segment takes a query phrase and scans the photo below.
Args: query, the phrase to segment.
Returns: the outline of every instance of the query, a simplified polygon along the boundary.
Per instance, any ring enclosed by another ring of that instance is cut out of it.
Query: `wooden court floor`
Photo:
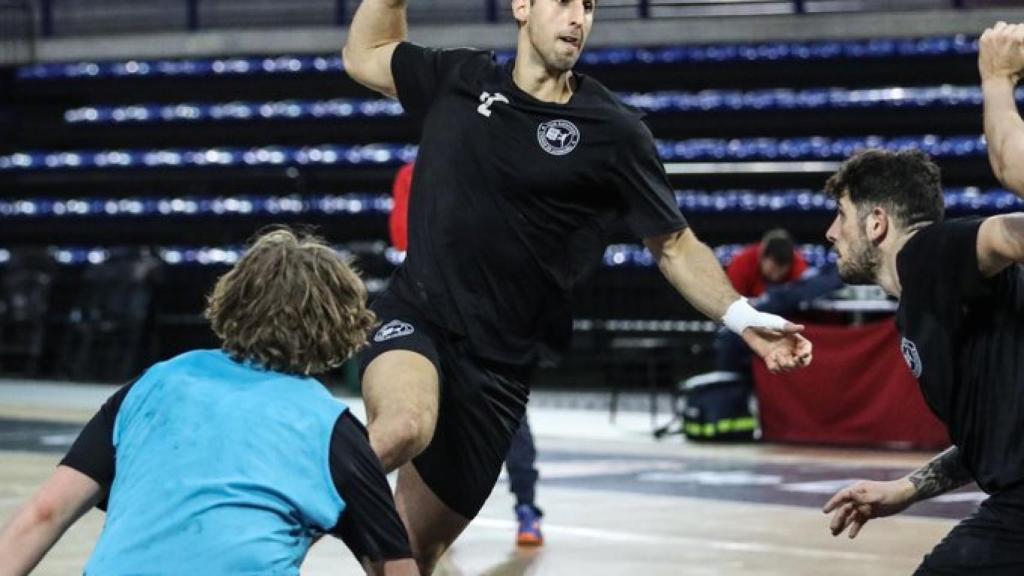
[[[531,411],[538,433],[541,478],[537,503],[545,510],[546,545],[536,550],[517,550],[514,545],[513,501],[503,477],[481,514],[444,559],[437,575],[684,575],[795,576],[799,575],[878,576],[910,574],[921,558],[956,522],[974,508],[981,495],[969,489],[938,502],[912,508],[906,515],[871,522],[855,541],[829,535],[826,517],[818,509],[835,487],[860,476],[894,478],[923,463],[930,455],[767,446],[707,447],[677,441],[661,442],[616,438],[590,439],[558,432],[545,418],[564,421],[567,417]],[[5,520],[53,468],[89,411],[3,405],[0,397],[0,516]],[[45,576],[79,574],[104,522],[102,512],[92,511],[67,533],[34,573]],[[345,548],[337,541],[325,539],[312,548],[301,571],[307,575],[354,575],[362,572]]]

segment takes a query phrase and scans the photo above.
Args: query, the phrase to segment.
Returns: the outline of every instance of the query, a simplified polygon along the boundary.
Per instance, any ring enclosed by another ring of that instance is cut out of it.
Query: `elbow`
[[[1020,159],[1024,153],[1024,136],[1010,139],[1000,143],[993,143],[993,150],[990,155],[991,165],[994,174],[1004,188],[1019,196],[1024,197],[1024,169]]]
[[[59,508],[58,504],[50,499],[37,495],[29,501],[27,508],[27,520],[34,526],[38,526],[51,525],[56,523],[59,516]]]
[[[1004,188],[1019,197],[1024,198],[1024,174],[1019,170],[1004,170],[996,171],[996,176]]]
[[[678,258],[685,251],[686,239],[686,234],[689,229],[684,230],[645,239],[644,243],[654,257],[655,261],[660,263],[667,260],[672,260]]]
[[[344,72],[354,79],[358,80],[357,66],[356,63],[357,60],[354,56],[354,50],[349,45],[347,41],[341,52],[342,65]]]

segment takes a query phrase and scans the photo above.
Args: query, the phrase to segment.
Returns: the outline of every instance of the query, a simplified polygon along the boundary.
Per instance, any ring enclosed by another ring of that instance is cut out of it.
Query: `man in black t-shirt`
[[[801,327],[753,310],[731,287],[711,250],[697,239],[680,213],[651,134],[637,112],[621,104],[615,95],[595,80],[572,71],[590,31],[596,0],[512,0],[512,11],[519,27],[516,59],[503,67],[489,53],[468,49],[434,50],[407,43],[404,0],[363,0],[353,20],[343,53],[345,71],[359,83],[397,99],[422,130],[409,207],[409,253],[374,308],[383,323],[363,355],[363,395],[368,411],[371,443],[387,469],[400,468],[396,500],[423,571],[429,574],[438,557],[474,517],[492,489],[528,398],[525,378],[539,357],[564,352],[571,334],[570,291],[580,275],[598,263],[604,251],[606,231],[615,220],[623,220],[650,247],[667,279],[701,312],[724,321],[776,370],[793,368],[810,362],[811,344],[797,334]]]
[[[825,513],[834,512],[830,528],[835,536],[848,529],[853,539],[868,520],[898,513],[912,504],[974,481],[990,496],[973,516],[961,522],[923,561],[915,575],[1024,575],[1024,414],[1024,266],[1024,213],[945,221],[939,170],[920,152],[865,151],[851,158],[828,182],[825,190],[839,201],[838,215],[826,234],[838,253],[840,275],[849,283],[875,283],[900,300],[896,321],[902,337],[901,350],[931,410],[944,422],[954,446],[903,479],[887,482],[860,481],[838,492],[824,507]],[[1014,107],[1004,126],[1017,126],[996,137],[992,122],[1014,105],[1012,80],[1024,66],[1024,31],[1000,26],[983,35],[979,62],[985,87],[986,131],[995,173],[1022,198],[1024,189],[1008,183],[1001,168],[1022,160],[1009,155],[1008,140],[1024,138],[1024,126]]]

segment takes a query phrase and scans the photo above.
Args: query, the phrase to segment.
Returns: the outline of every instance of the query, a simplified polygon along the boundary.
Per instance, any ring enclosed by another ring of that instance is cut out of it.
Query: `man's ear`
[[[875,206],[867,216],[865,233],[867,237],[873,244],[878,245],[884,241],[891,229],[892,221],[890,216],[885,208],[880,206]]]
[[[511,0],[511,3],[513,15],[519,25],[523,25],[527,22],[530,12],[531,0]]]

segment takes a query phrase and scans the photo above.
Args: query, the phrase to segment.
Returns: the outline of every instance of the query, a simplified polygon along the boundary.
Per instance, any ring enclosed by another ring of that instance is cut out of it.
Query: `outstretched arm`
[[[905,478],[914,486],[912,501],[916,502],[932,498],[965,485],[972,480],[970,473],[962,464],[959,450],[956,446],[952,446],[920,468]]]
[[[979,41],[979,70],[982,82],[984,102],[984,126],[990,163],[995,175],[1005,187],[1024,199],[1024,123],[1017,109],[1014,93],[1016,84],[1024,67],[1024,25],[1010,25],[1000,22],[984,32]]]
[[[102,488],[95,480],[72,468],[60,465],[38,491],[14,515],[0,533],[0,576],[19,576],[28,574],[70,526],[100,500]]]
[[[897,514],[916,502],[934,497],[962,486],[971,481],[970,473],[963,466],[958,448],[953,446],[904,478],[888,482],[868,481],[859,481],[841,490],[829,500],[823,508],[824,514],[834,512],[830,525],[831,533],[836,537],[849,527],[849,538],[855,538],[870,519],[884,517]]]
[[[397,97],[397,92],[391,70],[391,59],[396,46],[407,38],[406,9],[406,0],[363,0],[354,15],[342,53],[343,65],[345,70],[353,80],[371,89],[390,97]]]
[[[654,256],[663,275],[697,310],[712,319],[721,319],[728,307],[740,297],[729,281],[712,250],[697,238],[689,227],[681,231],[664,236],[645,239],[645,244]]]
[[[669,234],[645,239],[645,244],[655,257],[664,276],[695,308],[712,319],[724,321],[729,328],[741,336],[752,349],[763,358],[771,371],[788,370],[809,364],[811,360],[811,344],[798,333],[804,327],[792,324],[777,316],[758,312],[749,306],[733,288],[711,249],[697,238],[690,228]]]

